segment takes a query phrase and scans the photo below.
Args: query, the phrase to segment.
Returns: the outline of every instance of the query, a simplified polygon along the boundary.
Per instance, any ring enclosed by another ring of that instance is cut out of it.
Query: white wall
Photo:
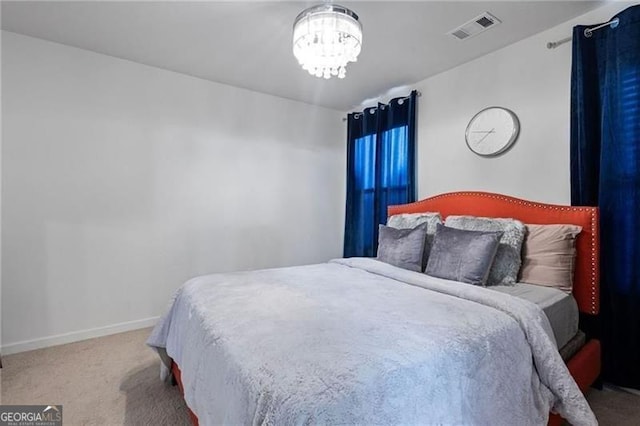
[[[570,202],[569,163],[571,42],[552,50],[546,49],[546,43],[570,36],[574,25],[604,22],[631,3],[613,3],[594,10],[580,17],[421,82],[414,86],[423,93],[419,101],[418,137],[418,189],[420,198],[444,192],[463,190],[481,190],[502,193],[539,201],[566,204]],[[483,158],[472,153],[466,146],[464,136],[466,126],[474,114],[486,107],[496,105],[512,109],[519,117],[521,125],[520,137],[510,151],[496,158]]]
[[[2,316],[3,318],[2,309],[2,273],[1,275],[2,267],[2,260],[1,243],[0,246],[0,357],[2,353]],[[2,183],[1,184],[2,176],[2,133],[0,130],[0,193],[1,195],[1,191]],[[2,237],[1,226],[1,222],[2,200],[0,195],[0,242]],[[2,106],[2,102],[0,102],[0,129],[2,129]],[[2,99],[2,89],[1,78],[0,81],[0,100]],[[2,58],[0,53],[0,71],[2,68]],[[2,33],[0,30],[0,48],[2,41]],[[0,22],[1,20],[1,6],[0,8]],[[1,358],[0,361],[1,364]]]
[[[344,211],[345,131],[339,112],[214,83],[54,43],[5,32],[2,36],[3,134],[2,161],[3,349],[7,353],[150,324],[166,307],[172,292],[189,277],[210,273],[319,262],[341,255]]]

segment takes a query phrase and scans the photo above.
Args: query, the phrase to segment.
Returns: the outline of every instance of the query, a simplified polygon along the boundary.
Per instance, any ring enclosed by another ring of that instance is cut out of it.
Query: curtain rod
[[[594,31],[607,27],[616,28],[619,24],[619,18],[616,17],[612,20],[608,22],[589,28],[584,29],[584,36],[588,38],[592,36]],[[563,39],[552,42],[547,42],[547,49],[554,49],[572,40],[572,36],[570,36]]]
[[[407,96],[399,98],[392,98],[394,99],[398,99],[398,100],[402,99],[402,100],[411,98],[410,97],[410,95]],[[423,94],[419,91],[416,91],[416,93],[417,97],[421,97],[422,95]],[[343,117],[342,120],[343,122],[347,121],[347,117]],[[374,109],[378,107],[373,107]]]

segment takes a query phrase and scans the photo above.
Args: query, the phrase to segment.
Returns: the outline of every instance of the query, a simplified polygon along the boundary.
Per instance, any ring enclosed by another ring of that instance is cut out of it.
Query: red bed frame
[[[439,212],[445,218],[450,215],[470,215],[477,216],[515,218],[525,223],[538,224],[574,224],[582,227],[582,231],[577,238],[576,244],[577,254],[573,293],[581,313],[588,315],[598,315],[600,306],[599,289],[599,232],[598,211],[597,207],[579,207],[538,203],[499,194],[483,192],[454,192],[439,195],[409,204],[392,206],[388,210],[389,216],[404,213]],[[581,390],[585,392],[599,377],[601,368],[601,349],[599,340],[591,339],[567,362],[568,369]],[[179,366],[174,362],[171,369],[181,392],[183,388]],[[559,415],[551,413],[548,424],[552,426],[562,425],[563,420]],[[194,425],[198,425],[198,417],[189,408],[189,415]]]

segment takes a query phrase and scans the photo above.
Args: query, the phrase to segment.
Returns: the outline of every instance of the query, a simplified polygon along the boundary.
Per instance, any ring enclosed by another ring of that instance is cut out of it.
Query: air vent
[[[459,39],[463,39],[468,37],[471,35],[461,29],[458,30],[453,32],[452,35],[453,35]]]
[[[486,12],[471,20],[447,33],[460,40],[464,40],[477,35],[501,23],[500,20],[488,12]]]

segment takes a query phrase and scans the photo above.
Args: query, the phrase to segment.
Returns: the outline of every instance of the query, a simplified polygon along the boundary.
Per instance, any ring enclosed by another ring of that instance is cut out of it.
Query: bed
[[[528,288],[525,283],[500,291],[434,278],[365,258],[335,259],[326,264],[206,276],[190,280],[176,294],[170,309],[151,334],[148,344],[157,350],[185,398],[193,424],[371,423],[560,424],[562,419],[554,410],[575,424],[597,423],[582,394],[600,375],[600,343],[574,332],[578,312],[589,317],[599,313],[598,262],[598,208],[548,205],[485,192],[459,192],[439,195],[418,202],[389,208],[389,215],[436,211],[445,216],[458,214],[514,218],[530,224],[575,224],[584,228],[576,242],[576,267],[573,296]],[[559,349],[571,346],[562,359]]]

